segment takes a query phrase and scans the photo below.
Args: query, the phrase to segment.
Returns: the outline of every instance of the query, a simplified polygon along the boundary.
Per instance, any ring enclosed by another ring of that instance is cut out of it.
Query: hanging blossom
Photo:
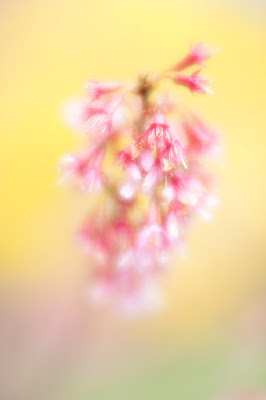
[[[85,193],[95,193],[96,205],[91,213],[85,220],[78,233],[78,239],[88,258],[90,277],[89,293],[92,299],[99,302],[112,302],[124,313],[130,315],[154,310],[162,303],[158,290],[158,280],[166,270],[172,253],[182,250],[188,223],[197,215],[208,221],[212,218],[213,211],[218,203],[211,191],[213,179],[204,166],[204,161],[211,154],[216,154],[220,144],[219,137],[215,129],[193,112],[187,109],[169,93],[162,93],[161,82],[165,79],[170,79],[173,85],[187,87],[192,93],[210,94],[209,79],[200,75],[198,70],[187,75],[179,72],[191,66],[202,65],[213,53],[208,47],[201,43],[191,48],[190,53],[173,67],[157,75],[141,74],[135,84],[120,82],[103,82],[92,80],[85,85],[85,98],[69,102],[65,109],[64,116],[67,123],[84,137],[84,147],[82,151],[63,156],[59,164],[61,177],[60,182],[66,182]]]
[[[209,59],[211,55],[215,53],[218,50],[211,50],[206,44],[202,43],[199,43],[191,47],[189,52],[183,59],[178,62],[174,68],[176,71],[180,71],[191,66],[199,65],[200,66],[204,66],[203,62]]]

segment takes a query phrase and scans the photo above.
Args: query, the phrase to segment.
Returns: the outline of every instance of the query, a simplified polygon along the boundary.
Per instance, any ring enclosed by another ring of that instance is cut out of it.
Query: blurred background
[[[216,400],[235,393],[251,394],[250,400],[266,389],[266,205],[265,172],[266,121],[265,116],[266,92],[266,3],[262,0],[97,0],[0,0],[0,102],[1,106],[0,131],[0,227],[0,355],[0,400],[122,400],[149,399]],[[120,318],[111,308],[94,308],[87,299],[88,267],[86,260],[74,238],[74,233],[86,213],[90,199],[57,186],[57,162],[61,155],[78,147],[78,139],[61,121],[60,108],[65,99],[80,94],[87,79],[135,79],[140,71],[159,71],[174,63],[187,52],[189,45],[201,41],[208,42],[212,47],[223,49],[208,62],[207,75],[213,79],[214,96],[194,96],[182,91],[184,101],[201,112],[224,132],[225,151],[224,164],[219,170],[220,184],[217,190],[222,201],[213,223],[207,226],[198,220],[188,237],[188,260],[174,260],[172,269],[162,282],[165,304],[161,311],[150,316],[131,319]]]

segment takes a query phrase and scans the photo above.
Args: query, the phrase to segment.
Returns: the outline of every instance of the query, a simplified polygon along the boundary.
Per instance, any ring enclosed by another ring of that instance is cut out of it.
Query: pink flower
[[[68,154],[64,156],[60,159],[59,166],[59,170],[62,175],[62,177],[59,182],[60,183],[71,180],[74,178],[80,177],[82,178],[86,175],[88,167],[87,166],[88,161],[87,160],[83,155],[73,154]]]
[[[157,204],[153,202],[150,207],[147,217],[143,226],[138,235],[137,245],[139,249],[144,249],[151,248],[155,250],[162,250],[166,242],[166,238],[165,233],[163,227],[161,223],[161,219]]]
[[[89,80],[85,86],[85,89],[89,95],[91,95],[93,100],[97,100],[103,95],[113,93],[121,89],[122,85],[121,83],[113,82],[102,82],[94,80]]]
[[[163,231],[162,227],[158,224],[152,224],[150,225],[146,225],[140,233],[139,236],[138,243],[141,249],[142,248],[147,248],[145,247],[153,248],[158,250],[164,247],[165,237],[164,231]]]
[[[183,155],[183,150],[181,144],[178,140],[174,140],[171,144],[167,145],[166,149],[162,152],[160,158],[161,168],[163,172],[171,172],[175,169],[176,169],[177,165],[182,164],[184,168],[187,168]]]
[[[95,137],[99,134],[107,136],[110,134],[113,128],[121,127],[122,122],[124,119],[124,113],[120,107],[123,97],[123,93],[115,95],[113,99],[105,99],[101,101],[93,101],[89,102],[84,100],[77,100],[68,102],[63,108],[63,117],[66,123],[71,127],[85,134],[93,134]]]
[[[110,132],[111,126],[111,120],[110,115],[109,115],[107,110],[103,108],[90,106],[87,111],[88,118],[87,119],[83,125],[82,129],[85,133],[89,133],[91,131],[96,133],[104,134]]]
[[[184,126],[188,140],[187,151],[194,154],[205,154],[207,155],[212,153],[217,154],[219,147],[219,138],[217,132],[211,127],[203,122],[199,117],[193,117],[188,120],[184,120]]]
[[[199,76],[200,71],[202,70],[198,70],[196,71],[190,75],[183,75],[179,74],[173,78],[174,82],[180,85],[187,87],[192,93],[205,94],[213,94],[213,93],[206,85],[210,82],[209,78],[203,76]]]
[[[86,122],[88,118],[88,110],[89,104],[87,100],[79,99],[75,99],[67,102],[63,105],[62,110],[62,117],[65,123],[74,129],[80,129]]]
[[[153,155],[150,150],[144,150],[140,156],[139,161],[139,163],[141,167],[146,172],[150,171],[150,170],[154,164],[155,163],[155,159]]]
[[[171,203],[175,196],[175,189],[173,184],[172,183],[170,184],[166,184],[162,190],[161,192],[162,204],[167,206]]]
[[[192,112],[183,107],[180,99],[172,101],[172,96],[161,92],[160,80],[166,78],[191,90],[192,93],[212,93],[208,87],[208,78],[199,76],[199,70],[189,75],[183,75],[176,72],[193,65],[201,64],[212,54],[204,44],[199,44],[191,48],[190,53],[174,67],[158,74],[141,74],[136,84],[130,84],[90,80],[86,86],[86,99],[73,101],[66,108],[65,119],[72,128],[86,134],[85,150],[78,153],[71,153],[64,156],[60,162],[61,182],[65,181],[85,192],[101,190],[101,196],[96,197],[95,205],[78,233],[78,238],[87,258],[90,278],[90,298],[96,302],[117,304],[117,310],[129,316],[154,310],[162,303],[157,288],[158,281],[164,272],[174,251],[181,252],[189,222],[198,214],[206,220],[210,220],[217,201],[210,191],[212,178],[206,171],[204,160],[209,153],[213,154],[219,144],[215,131]],[[120,167],[113,168],[114,163]]]
[[[188,176],[183,179],[182,185],[178,191],[178,198],[180,202],[191,207],[192,207],[196,206],[199,202],[204,193],[205,189],[201,182],[193,177],[194,176]]]
[[[71,127],[83,133],[88,133],[92,132],[97,134],[98,133],[102,134],[107,132],[111,127],[111,121],[110,116],[105,108],[98,106],[92,105],[86,101],[82,100],[76,100],[68,103],[64,106],[63,113],[63,117],[66,123]]]
[[[155,122],[150,125],[150,126],[147,130],[144,135],[146,135],[149,148],[153,150],[161,150],[165,148],[171,141],[171,139],[169,127],[170,126],[165,123]]]
[[[148,194],[152,193],[161,181],[162,179],[162,175],[161,171],[160,164],[159,162],[155,162],[150,170],[146,175],[144,179],[141,187],[143,192]]]
[[[62,176],[59,182],[60,184],[66,182],[70,183],[75,187],[79,189],[83,192],[87,191],[90,192],[94,190],[100,190],[102,187],[102,173],[100,169],[103,157],[103,153],[99,151],[99,154],[91,154],[91,152],[86,153],[76,154],[68,154],[62,157],[59,166],[59,171]]]
[[[137,139],[132,143],[131,148],[131,154],[134,159],[138,157],[142,152],[145,148],[149,148],[151,150],[162,150],[170,143],[171,139],[169,126],[165,123],[157,122],[153,122],[150,126],[145,132],[145,133],[137,137]]]
[[[198,43],[192,47],[191,48],[189,53],[176,65],[174,69],[178,71],[180,71],[184,69],[194,65],[198,65],[203,66],[203,62],[209,58],[213,53],[206,44],[202,43]]]

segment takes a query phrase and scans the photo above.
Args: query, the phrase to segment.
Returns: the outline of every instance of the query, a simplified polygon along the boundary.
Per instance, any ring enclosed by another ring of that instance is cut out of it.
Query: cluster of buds
[[[121,82],[106,82],[90,81],[85,85],[86,98],[70,103],[65,110],[65,119],[73,129],[83,134],[86,140],[86,147],[84,151],[65,155],[60,162],[61,180],[71,183],[83,192],[95,192],[100,198],[92,215],[87,218],[78,233],[78,237],[89,258],[91,275],[90,292],[93,299],[99,301],[114,301],[123,312],[130,314],[142,311],[149,311],[161,304],[157,291],[157,280],[166,269],[173,251],[178,251],[183,247],[186,228],[193,215],[200,215],[209,221],[217,200],[210,192],[212,176],[208,174],[203,165],[204,158],[216,154],[219,146],[217,132],[202,120],[199,116],[182,106],[179,101],[162,92],[161,82],[169,78],[175,86],[185,86],[192,92],[203,94],[212,93],[207,86],[208,79],[199,75],[198,69],[190,75],[180,74],[187,68],[202,64],[212,53],[205,45],[199,44],[191,48],[187,56],[173,67],[157,75],[141,74],[136,84]]]

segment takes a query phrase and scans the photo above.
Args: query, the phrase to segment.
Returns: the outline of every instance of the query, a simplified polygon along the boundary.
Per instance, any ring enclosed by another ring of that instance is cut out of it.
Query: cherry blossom
[[[220,145],[219,136],[214,128],[207,123],[193,111],[186,108],[180,100],[176,100],[171,92],[167,93],[162,91],[162,81],[169,78],[177,87],[184,86],[191,92],[201,94],[212,93],[208,86],[209,78],[199,75],[199,69],[187,76],[179,73],[186,68],[200,65],[210,57],[213,52],[205,45],[200,43],[192,47],[187,55],[171,68],[159,74],[141,73],[136,83],[88,81],[85,87],[86,98],[69,102],[65,108],[64,119],[72,129],[83,133],[83,151],[67,153],[59,162],[60,182],[70,184],[85,193],[94,193],[93,199],[95,203],[77,234],[78,240],[88,260],[89,296],[92,301],[103,304],[108,303],[114,305],[118,311],[130,316],[155,310],[162,305],[159,288],[159,280],[169,264],[172,255],[182,251],[190,221],[199,216],[206,221],[211,220],[218,201],[212,190],[212,179],[205,162],[210,154],[216,155]]]

